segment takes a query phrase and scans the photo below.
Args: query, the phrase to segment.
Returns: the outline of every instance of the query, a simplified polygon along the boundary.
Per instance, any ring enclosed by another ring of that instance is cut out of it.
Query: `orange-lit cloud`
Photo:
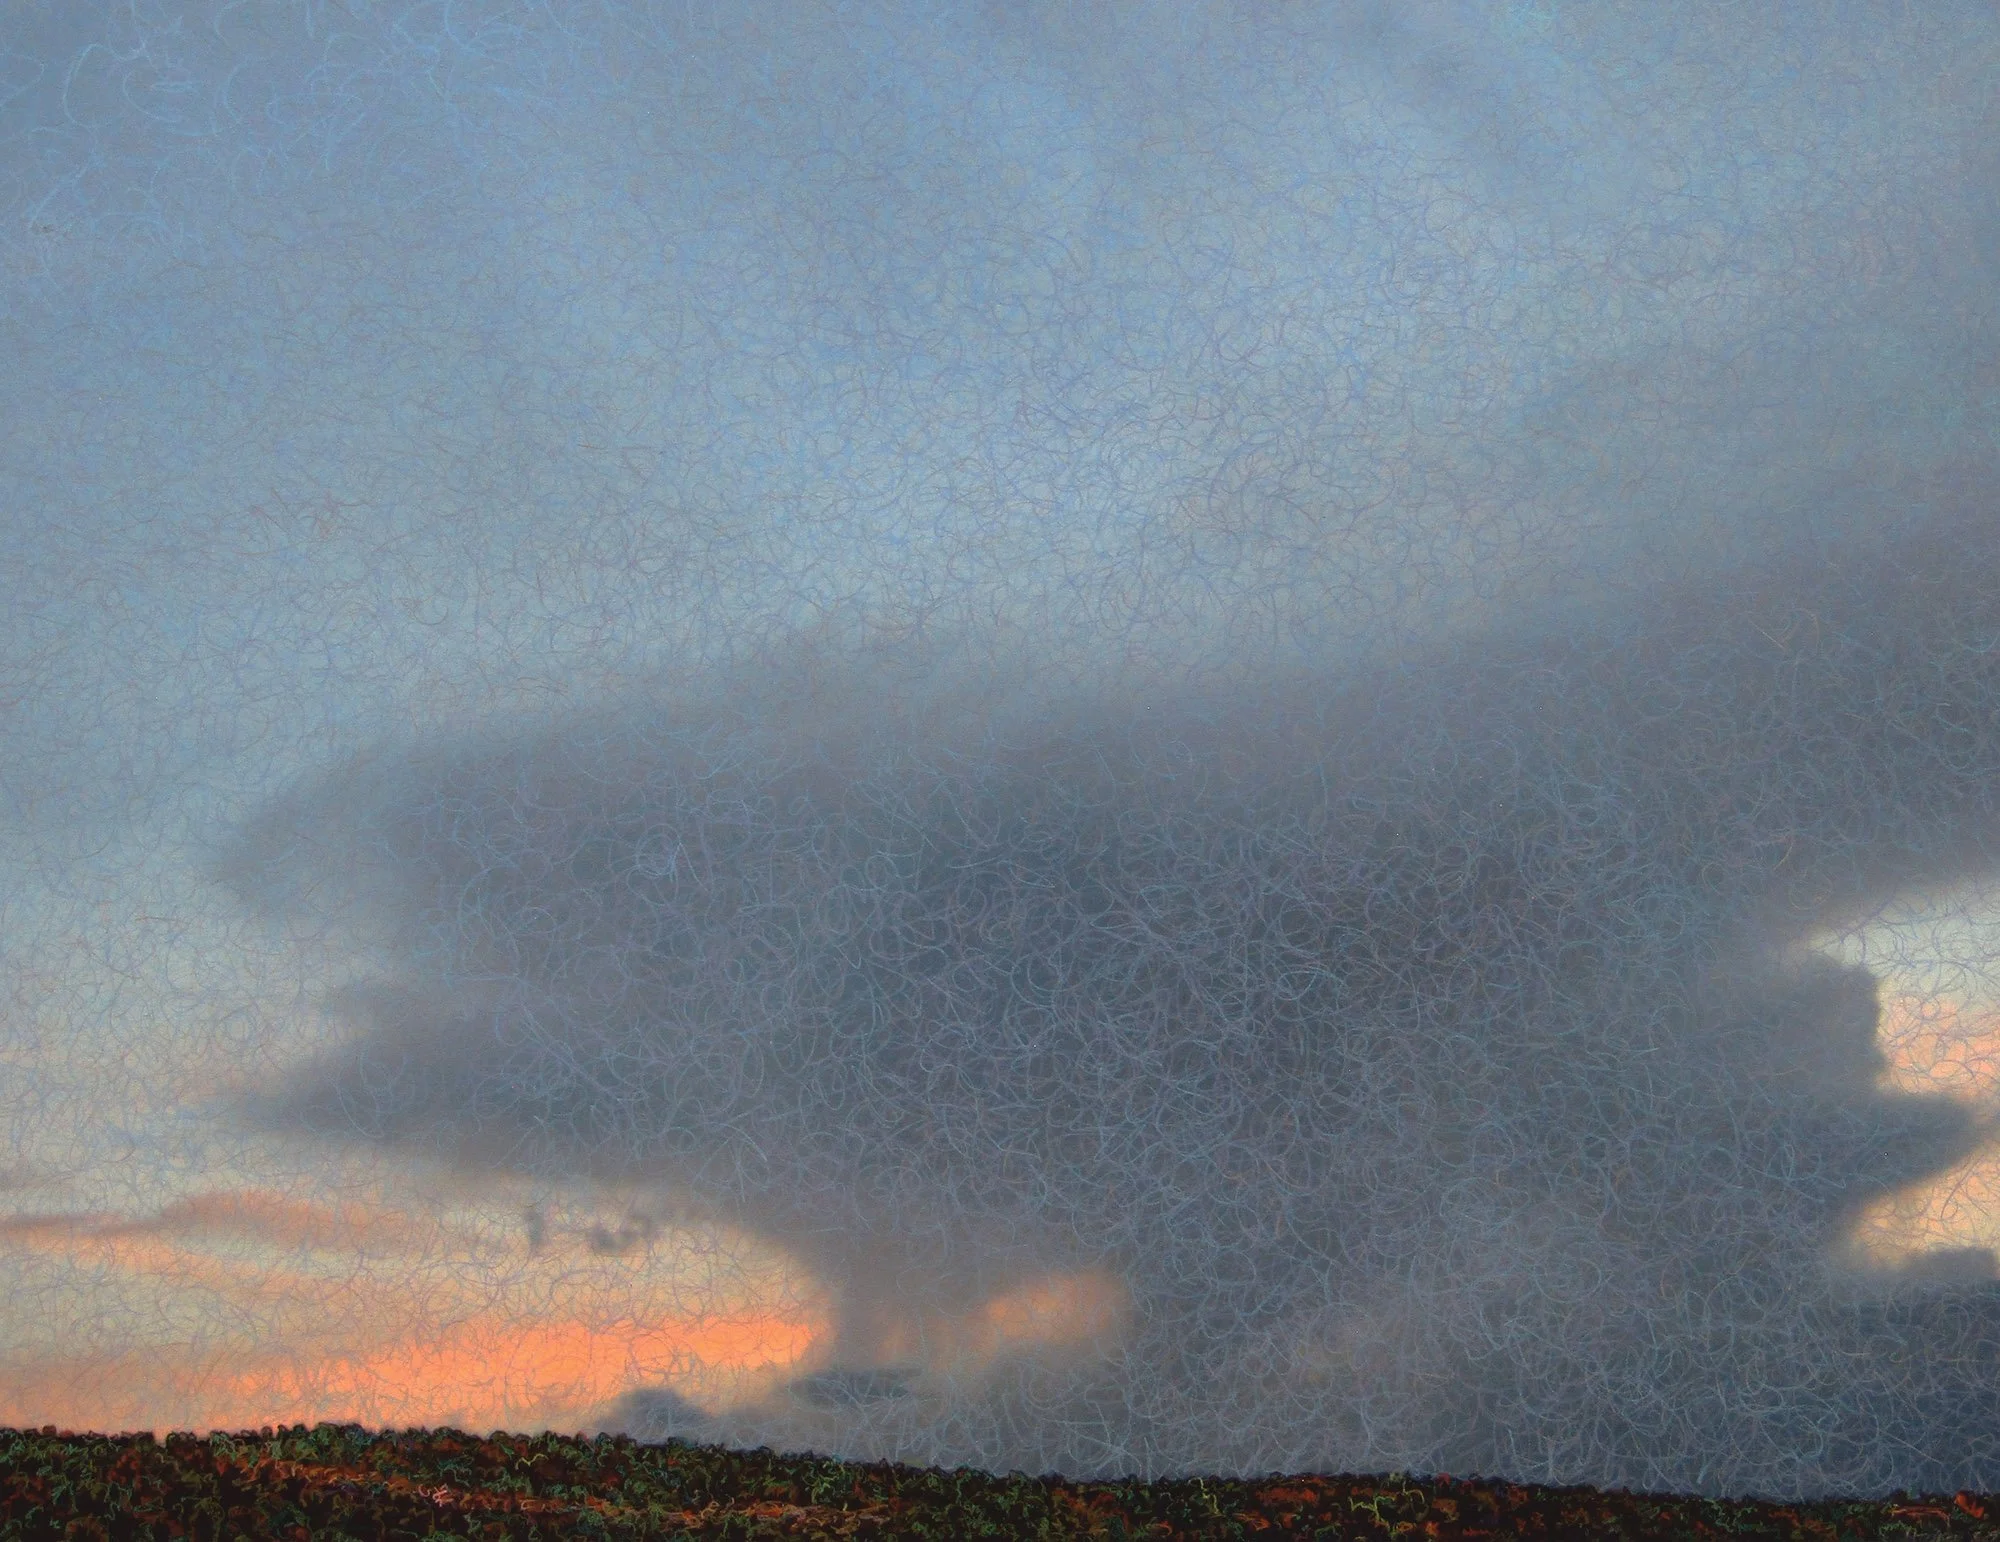
[[[1878,1036],[1887,1064],[1880,1081],[1884,1088],[1915,1095],[1943,1096],[1988,1108],[2000,1102],[2000,1011],[1977,1008],[1945,995],[1924,996],[1883,992]],[[1872,1262],[1906,1261],[1939,1250],[2000,1246],[2000,1144],[1989,1142],[1974,1158],[1932,1180],[1878,1200],[1863,1210],[1849,1234],[1848,1242]]]
[[[2000,1096],[2000,1014],[1990,1009],[1975,1009],[1947,996],[1926,997],[1885,993],[1881,1001],[1880,1043],[1890,1065],[1883,1084],[1908,1093],[1945,1095],[1970,1101],[1983,1101]]]
[[[1098,1270],[1046,1275],[991,1297],[962,1314],[937,1316],[922,1323],[904,1322],[887,1337],[886,1354],[893,1361],[925,1364],[948,1379],[975,1378],[988,1372],[1004,1354],[1043,1348],[1083,1348],[1109,1339],[1126,1323],[1130,1295],[1115,1278]]]
[[[687,1393],[714,1392],[720,1383],[761,1380],[796,1363],[825,1330],[824,1323],[768,1313],[730,1318],[685,1318],[658,1325],[629,1321],[604,1331],[575,1320],[523,1323],[488,1312],[440,1336],[415,1337],[362,1357],[330,1357],[303,1365],[262,1363],[221,1381],[220,1396],[234,1407],[280,1410],[252,1422],[315,1422],[320,1419],[351,1420],[378,1427],[443,1424],[480,1432],[495,1429],[584,1429],[598,1410],[635,1386],[666,1382]]]

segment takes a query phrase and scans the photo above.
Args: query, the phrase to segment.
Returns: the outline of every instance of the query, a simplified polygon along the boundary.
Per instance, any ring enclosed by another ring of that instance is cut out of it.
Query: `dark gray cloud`
[[[836,1439],[949,1461],[1071,1470],[1408,1466],[1722,1488],[1951,1487],[1990,1472],[2000,1304],[1990,1253],[1936,1259],[1929,1279],[1861,1281],[1828,1262],[1859,1205],[1970,1156],[1982,1133],[1964,1105],[1881,1091],[1876,978],[1795,947],[1812,928],[1990,868],[1996,850],[2000,599],[1986,466],[1943,481],[1825,491],[1874,515],[1869,533],[1797,531],[1757,561],[1643,589],[1598,617],[1475,632],[1381,661],[1192,691],[1159,677],[1044,697],[1053,670],[941,648],[777,653],[710,687],[335,770],[267,811],[223,861],[227,879],[260,903],[301,879],[346,892],[391,965],[333,1003],[352,1041],[246,1100],[251,1116],[287,1133],[418,1145],[468,1160],[651,1181],[785,1245],[840,1293],[836,1363],[792,1395],[853,1420]],[[1134,1295],[1137,1323],[1111,1362],[954,1396],[881,1359],[884,1316],[973,1303],[1048,1270],[1111,1269]]]
[[[1968,1159],[1991,1134],[1969,1105],[1882,1090],[1881,983],[1804,945],[1897,899],[1987,876],[1996,840],[1996,85],[2000,32],[1986,7],[1483,4],[405,4],[18,5],[0,25],[0,421],[7,506],[3,862],[53,895],[29,959],[72,957],[63,919],[200,875],[250,918],[187,1009],[198,1031],[232,1034],[287,944],[335,1033],[293,1064],[240,1074],[206,1111],[289,1142],[432,1155],[479,1174],[602,1177],[658,1197],[584,1240],[615,1256],[692,1217],[734,1222],[792,1251],[836,1296],[835,1341],[788,1392],[711,1418],[655,1387],[619,1414],[635,1430],[1077,1474],[1411,1468],[1764,1493],[1999,1485],[2000,1285],[1976,1248],[1871,1271],[1841,1247],[1863,1206]],[[1062,1275],[1115,1280],[1130,1312],[1090,1349],[1024,1346],[957,1382],[909,1334]]]

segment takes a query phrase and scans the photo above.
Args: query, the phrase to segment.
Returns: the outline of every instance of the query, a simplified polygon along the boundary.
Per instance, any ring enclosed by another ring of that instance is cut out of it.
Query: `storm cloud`
[[[515,1162],[660,1184],[686,1204],[773,1236],[839,1292],[828,1366],[793,1398],[864,1385],[835,1425],[778,1409],[714,1429],[734,1440],[808,1440],[1024,1470],[1528,1470],[1660,1486],[1951,1485],[1983,1470],[2000,1324],[1990,1253],[1939,1260],[1961,1279],[1883,1293],[1828,1264],[1857,1205],[1966,1158],[1980,1133],[1963,1105],[1881,1090],[1876,978],[1796,947],[1811,925],[1858,916],[1916,885],[1976,878],[1993,860],[2000,608],[1982,473],[1947,487],[1866,491],[1907,511],[1863,541],[1800,540],[1749,567],[1665,586],[1598,623],[1477,633],[1384,662],[1195,691],[1158,679],[1050,698],[1033,688],[1058,670],[907,646],[765,658],[705,698],[618,709],[339,770],[269,809],[225,859],[225,876],[261,904],[306,879],[393,961],[333,1001],[353,1043],[247,1105],[286,1133],[424,1143],[479,1164]],[[1051,1271],[1105,1271],[1128,1299],[1099,1356],[995,1365],[970,1382],[895,1323],[963,1312]]]
[[[16,512],[10,861],[83,909],[107,841],[182,875],[257,971],[290,971],[328,1030],[274,1066],[246,1054],[188,1107],[292,1151],[358,1148],[459,1173],[585,1179],[642,1197],[583,1245],[619,1257],[678,1227],[723,1223],[773,1244],[826,1290],[830,1327],[788,1378],[752,1399],[699,1406],[663,1383],[629,1387],[605,1428],[1073,1476],[1410,1469],[1777,1495],[2000,1487],[2000,1279],[1984,1247],[1872,1260],[1852,1240],[1867,1208],[1974,1160],[1996,1133],[1976,1103],[1891,1086],[1885,976],[1831,947],[1903,903],[1978,911],[2000,850],[2000,522],[1995,519],[2000,166],[1991,149],[2000,31],[1981,7],[1007,5],[369,5],[21,10],[8,37],[7,415],[30,432],[5,465]]]

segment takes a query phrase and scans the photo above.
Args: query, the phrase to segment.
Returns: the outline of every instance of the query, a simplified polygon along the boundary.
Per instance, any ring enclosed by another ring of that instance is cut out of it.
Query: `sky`
[[[1781,1496],[2000,1487],[2000,560],[1991,495],[2000,454],[2000,24],[1985,5],[1326,0],[1323,4],[547,0],[0,0],[0,1424],[161,1433],[307,1423],[626,1433],[1079,1477],[1395,1469]]]

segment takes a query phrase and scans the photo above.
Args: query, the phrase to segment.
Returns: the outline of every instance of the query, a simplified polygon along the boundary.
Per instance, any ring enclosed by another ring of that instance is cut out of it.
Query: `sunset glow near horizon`
[[[0,13],[0,1424],[164,1433],[328,1422],[691,1438],[1072,1474],[1422,1468],[1723,1491],[2000,1482],[1999,1210],[2000,851],[2000,18],[1979,3],[1746,9],[1723,0],[1332,0],[1307,7],[1056,1],[18,0]]]
[[[766,1244],[710,1228],[641,1225],[649,1196],[583,1185],[552,1193],[523,1187],[468,1200],[462,1187],[379,1163],[372,1200],[356,1200],[354,1175],[313,1174],[316,1201],[258,1183],[249,1171],[232,1187],[219,1163],[149,1210],[39,1209],[25,1202],[0,1228],[0,1244],[18,1271],[66,1304],[60,1319],[10,1321],[13,1332],[40,1326],[46,1338],[13,1338],[0,1394],[0,1426],[203,1433],[326,1421],[389,1428],[586,1432],[632,1386],[668,1385],[703,1409],[750,1401],[812,1364],[829,1325],[818,1285]],[[1939,981],[1937,961],[1971,956],[1962,933],[1981,919],[1956,895],[1950,912],[1913,903],[1888,920],[1816,943],[1827,955],[1872,967],[1881,981],[1883,1088],[1951,1098],[2000,1113],[2000,1008],[1970,980]],[[929,1327],[928,1343],[906,1348],[975,1373],[1004,1348],[1074,1344],[1115,1333],[1123,1306],[1115,1279],[1056,1275]],[[1877,1203],[1856,1221],[1851,1239],[1872,1262],[1896,1264],[1938,1249],[2000,1246],[2000,1139],[1963,1166]],[[157,1338],[105,1330],[115,1320],[158,1324]],[[63,1349],[82,1338],[96,1347],[81,1360]],[[15,1176],[57,1171],[31,1162]]]
[[[0,1318],[0,1426],[203,1433],[336,1421],[388,1428],[587,1432],[633,1387],[667,1386],[704,1410],[752,1400],[815,1364],[828,1328],[823,1290],[775,1248],[731,1229],[654,1220],[670,1196],[625,1185],[468,1183],[421,1165],[348,1156],[304,1162],[285,1150],[229,1151],[186,1108],[242,1066],[236,1050],[206,1064],[177,1057],[131,1073],[119,1112],[102,1040],[39,1019],[34,1072],[44,1089],[65,1088],[128,1162],[138,1149],[172,1157],[114,1188],[105,1161],[84,1169],[59,1146],[27,1145],[16,1127],[17,1160],[4,1176],[20,1198],[0,1227],[0,1248],[17,1290],[34,1290],[57,1311]],[[1116,1280],[1088,1273],[1050,1276],[984,1301],[975,1311],[925,1323],[909,1353],[973,1376],[1008,1349],[1072,1346],[1114,1333],[1123,1307]]]
[[[2000,904],[1976,885],[1968,891],[1905,895],[1862,926],[1811,941],[1824,955],[1870,971],[1880,983],[1878,1040],[1886,1063],[1879,1079],[1882,1089],[1913,1096],[1947,1098],[1966,1104],[1987,1120],[2000,1119],[2000,972],[1990,973],[1985,961],[2000,962]],[[1934,1250],[1988,1247],[2000,1254],[2000,1135],[1967,1161],[1918,1185],[1875,1201],[1856,1219],[1849,1240],[1873,1261],[1898,1264]]]
[[[449,1426],[465,1430],[586,1431],[631,1387],[667,1385],[699,1407],[718,1409],[753,1398],[806,1367],[827,1326],[819,1294],[765,1247],[689,1228],[659,1229],[607,1259],[580,1244],[632,1228],[630,1205],[524,1205],[510,1215],[493,1202],[476,1215],[405,1187],[407,1211],[346,1201],[337,1210],[254,1189],[213,1189],[144,1218],[69,1212],[19,1214],[0,1228],[0,1243],[29,1274],[66,1278],[67,1320],[40,1353],[17,1345],[8,1385],[0,1385],[0,1426],[228,1431],[272,1425],[356,1422],[375,1428]],[[991,1299],[959,1319],[933,1321],[907,1351],[974,1376],[1006,1349],[1076,1343],[1114,1330],[1122,1305],[1115,1281],[1087,1275],[1050,1278]],[[203,1325],[150,1342],[87,1329],[98,1350],[81,1362],[56,1347],[113,1298],[136,1320]],[[547,1240],[539,1249],[524,1242],[522,1216],[532,1209]],[[168,1423],[144,1424],[145,1411],[175,1409]]]

